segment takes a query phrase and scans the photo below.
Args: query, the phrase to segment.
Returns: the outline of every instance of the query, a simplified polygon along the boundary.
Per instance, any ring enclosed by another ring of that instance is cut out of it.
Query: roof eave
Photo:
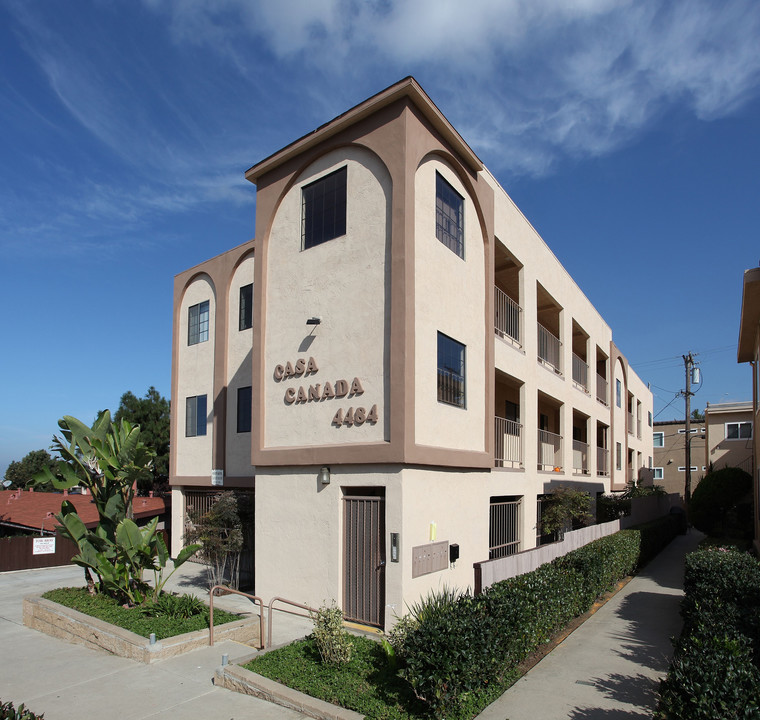
[[[739,337],[737,355],[737,361],[741,363],[755,360],[755,341],[760,321],[760,267],[746,270],[744,274]]]
[[[484,165],[477,156],[420,86],[413,77],[407,77],[354,107],[261,161],[245,172],[246,179],[255,184],[260,177],[299,154],[326,140],[385,107],[403,98],[409,98],[426,118],[462,158],[465,163],[475,172],[483,171]]]

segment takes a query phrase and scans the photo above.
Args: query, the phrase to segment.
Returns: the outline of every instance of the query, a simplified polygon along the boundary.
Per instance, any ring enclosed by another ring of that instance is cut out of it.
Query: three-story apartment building
[[[256,239],[176,276],[174,294],[173,399],[171,479],[176,510],[174,547],[179,548],[187,499],[218,487],[247,489],[255,493],[255,587],[264,599],[277,595],[313,605],[335,598],[349,618],[384,627],[433,586],[472,586],[474,562],[532,548],[542,539],[538,519],[542,498],[560,485],[577,487],[593,495],[621,489],[652,461],[652,396],[615,344],[610,328],[481,161],[412,78],[406,78],[253,166],[245,176],[257,186]]]

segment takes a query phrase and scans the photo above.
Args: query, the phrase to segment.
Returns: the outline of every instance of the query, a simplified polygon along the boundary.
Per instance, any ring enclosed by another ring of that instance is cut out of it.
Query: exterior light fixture
[[[319,480],[322,485],[326,485],[330,484],[331,478],[330,472],[330,468],[326,466],[322,466],[320,470],[318,476]]]
[[[315,326],[321,324],[321,319],[318,317],[311,317],[306,320],[306,324],[309,325],[313,325]]]

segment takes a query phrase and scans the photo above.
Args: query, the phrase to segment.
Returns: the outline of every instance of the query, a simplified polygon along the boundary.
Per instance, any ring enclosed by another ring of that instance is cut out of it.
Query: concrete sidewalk
[[[671,638],[680,634],[682,623],[679,612],[683,589],[684,556],[693,550],[704,536],[693,529],[688,535],[679,536],[637,576],[479,716],[478,720],[631,720],[651,717],[656,706],[659,682],[666,674],[672,654]]]
[[[216,667],[220,665],[223,654],[228,654],[230,662],[255,653],[254,648],[234,642],[223,642],[178,657],[147,665],[68,643],[27,628],[22,623],[22,600],[25,595],[39,594],[55,587],[83,586],[83,570],[75,566],[0,573],[0,699],[13,702],[16,707],[23,703],[36,714],[44,713],[46,720],[85,720],[97,718],[166,720],[180,717],[184,720],[254,718],[262,720],[291,720],[305,717],[298,712],[214,686],[212,680]],[[277,645],[308,634],[312,628],[309,619],[275,611],[273,642]],[[172,589],[204,595],[205,580],[202,566],[186,562],[169,582]],[[251,612],[254,606],[245,598],[227,596],[215,599],[215,606],[234,611]]]
[[[136,720],[160,720],[181,717],[185,720],[251,718],[266,720],[303,718],[301,713],[213,686],[212,679],[223,653],[233,662],[254,652],[252,647],[227,641],[149,666],[68,643],[24,627],[22,621],[22,597],[57,587],[83,585],[82,569],[74,566],[0,574],[0,698],[45,714],[46,720],[85,720],[107,716]],[[659,680],[665,676],[672,651],[670,638],[680,633],[679,605],[682,593],[684,555],[695,548],[702,536],[696,532],[678,537],[642,572],[479,716],[480,720],[629,720],[652,717]],[[273,643],[281,644],[310,633],[311,623],[308,619],[275,611]],[[170,581],[170,589],[206,596],[202,566],[187,562]],[[254,606],[246,598],[227,596],[215,599],[215,606],[239,612],[251,612]]]

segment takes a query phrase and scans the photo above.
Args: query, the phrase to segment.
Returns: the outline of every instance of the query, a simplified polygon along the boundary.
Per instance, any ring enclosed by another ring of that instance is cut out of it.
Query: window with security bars
[[[501,558],[519,552],[519,517],[521,498],[514,496],[490,497],[489,516],[489,559]]]
[[[338,170],[323,177],[307,185],[302,188],[302,249],[310,248],[346,234],[347,182],[347,167],[343,167]]]
[[[437,369],[438,401],[448,404],[464,408],[466,397],[465,374],[465,345],[464,345],[440,332],[438,332],[437,359],[438,365]]]
[[[205,395],[186,397],[186,437],[205,436],[207,432],[207,396]]]
[[[240,331],[248,329],[252,327],[252,295],[253,285],[251,284],[240,287],[239,308],[239,329]]]
[[[237,393],[237,433],[246,433],[251,432],[252,412],[252,386],[238,388]]]
[[[205,301],[189,307],[188,314],[188,345],[192,345],[207,341],[209,334],[209,301]]]
[[[440,174],[436,172],[436,237],[445,245],[461,258],[464,258],[464,230],[463,225],[464,199]]]

